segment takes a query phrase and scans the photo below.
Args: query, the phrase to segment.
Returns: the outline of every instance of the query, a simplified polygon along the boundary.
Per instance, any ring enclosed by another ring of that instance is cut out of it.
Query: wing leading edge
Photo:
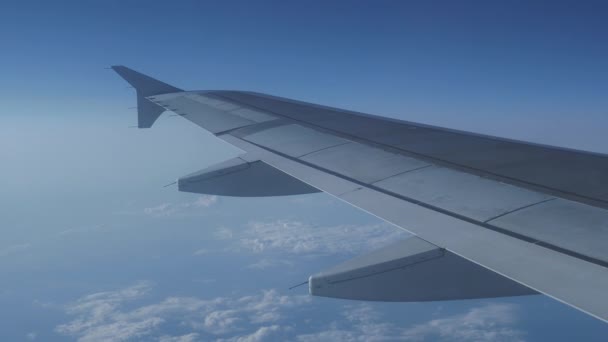
[[[608,284],[608,251],[603,247],[608,238],[608,193],[600,186],[608,175],[608,157],[601,155],[525,143],[394,120],[249,92],[223,91],[183,91],[122,66],[112,67],[137,90],[138,102],[145,100],[145,106],[138,109],[139,127],[150,127],[163,110],[173,111],[247,153],[239,158],[180,179],[180,190],[234,196],[273,196],[323,191],[415,234],[412,238],[311,277],[309,283],[311,294],[355,299],[409,301],[459,299],[517,295],[541,292],[603,320],[608,320],[608,298],[602,293]],[[549,172],[558,162],[567,163],[565,170]]]

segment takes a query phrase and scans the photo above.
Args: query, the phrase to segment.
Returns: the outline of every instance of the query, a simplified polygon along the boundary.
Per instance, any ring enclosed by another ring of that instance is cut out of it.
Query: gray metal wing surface
[[[178,179],[179,190],[233,196],[277,196],[323,191],[410,232],[416,236],[312,276],[309,281],[310,292],[314,295],[353,299],[393,301],[423,301],[494,297],[543,293],[600,319],[608,320],[608,247],[608,157],[604,155],[505,139],[385,118],[251,92],[233,91],[183,91],[122,66],[114,66],[114,70],[138,90],[138,127],[150,127],[163,110],[172,111],[242,150],[243,154],[237,158]]]

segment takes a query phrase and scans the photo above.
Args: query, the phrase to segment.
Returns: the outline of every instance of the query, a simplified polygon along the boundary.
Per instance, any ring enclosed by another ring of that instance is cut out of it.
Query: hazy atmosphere
[[[114,1],[5,1],[0,6],[0,82],[2,109],[0,116],[0,232],[0,341],[365,341],[606,341],[608,325],[545,296],[423,303],[376,303],[309,297],[306,287],[288,288],[333,265],[407,236],[406,232],[324,194],[268,198],[231,198],[182,193],[167,185],[179,177],[235,156],[237,151],[184,119],[164,113],[151,129],[136,129],[135,91],[107,67],[122,64],[184,89],[234,89],[255,91],[406,120],[608,154],[608,44],[608,6],[602,1],[418,1],[178,1],[174,2]]]

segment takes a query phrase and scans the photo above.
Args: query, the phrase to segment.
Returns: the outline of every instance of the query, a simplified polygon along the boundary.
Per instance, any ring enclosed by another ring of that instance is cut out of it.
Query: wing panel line
[[[608,268],[608,262],[570,250],[542,241],[489,224],[489,223],[477,221],[468,217],[434,206],[416,199],[398,194],[370,184],[364,183],[356,179],[351,178],[335,172],[277,151],[267,147],[248,141],[244,141],[257,147],[285,158],[342,179],[361,186],[410,203],[459,219],[463,221],[478,225],[493,231],[531,243],[585,261],[604,267]],[[351,192],[362,190],[357,189]],[[518,209],[524,209],[524,207]],[[546,202],[547,200],[541,202]]]
[[[550,198],[548,199],[547,199],[530,204],[520,207],[490,218],[484,221],[484,223],[489,223],[489,222],[497,219],[502,217],[516,212],[525,209],[544,203],[558,199],[556,198]]]
[[[531,190],[539,191],[547,194],[563,198],[606,209],[608,209],[608,202],[603,200],[571,192],[524,181],[519,179],[500,175],[492,172],[454,163],[449,161],[411,151],[398,147],[385,144],[338,131],[309,122],[297,119],[291,117],[269,109],[236,100],[221,94],[213,94],[227,101],[235,102],[258,110],[267,112],[285,118],[290,119],[297,123],[336,135],[336,136],[364,143],[371,146],[378,146],[386,150],[391,150],[396,151],[423,161],[431,162],[454,169],[496,180]],[[377,119],[384,119],[381,117],[373,117]],[[351,113],[346,113],[349,114],[356,115]]]

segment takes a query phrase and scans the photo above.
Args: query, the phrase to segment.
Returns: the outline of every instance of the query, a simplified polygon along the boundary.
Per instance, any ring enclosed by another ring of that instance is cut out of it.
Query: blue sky
[[[305,288],[286,289],[331,265],[405,236],[399,230],[322,194],[283,198],[246,199],[199,196],[161,187],[178,177],[233,156],[237,152],[180,118],[161,117],[152,130],[129,129],[135,122],[133,91],[106,66],[124,64],[185,89],[237,89],[252,90],[370,113],[508,137],[608,153],[605,128],[608,123],[608,84],[607,7],[603,2],[523,1],[307,1],[224,1],[159,3],[138,1],[81,1],[37,2],[4,2],[0,11],[2,113],[0,117],[0,178],[4,180],[0,203],[0,275],[1,340],[92,341],[107,339],[177,341],[240,340],[314,340],[529,341],[605,340],[607,325],[543,296],[435,303],[365,303],[307,297]]]

